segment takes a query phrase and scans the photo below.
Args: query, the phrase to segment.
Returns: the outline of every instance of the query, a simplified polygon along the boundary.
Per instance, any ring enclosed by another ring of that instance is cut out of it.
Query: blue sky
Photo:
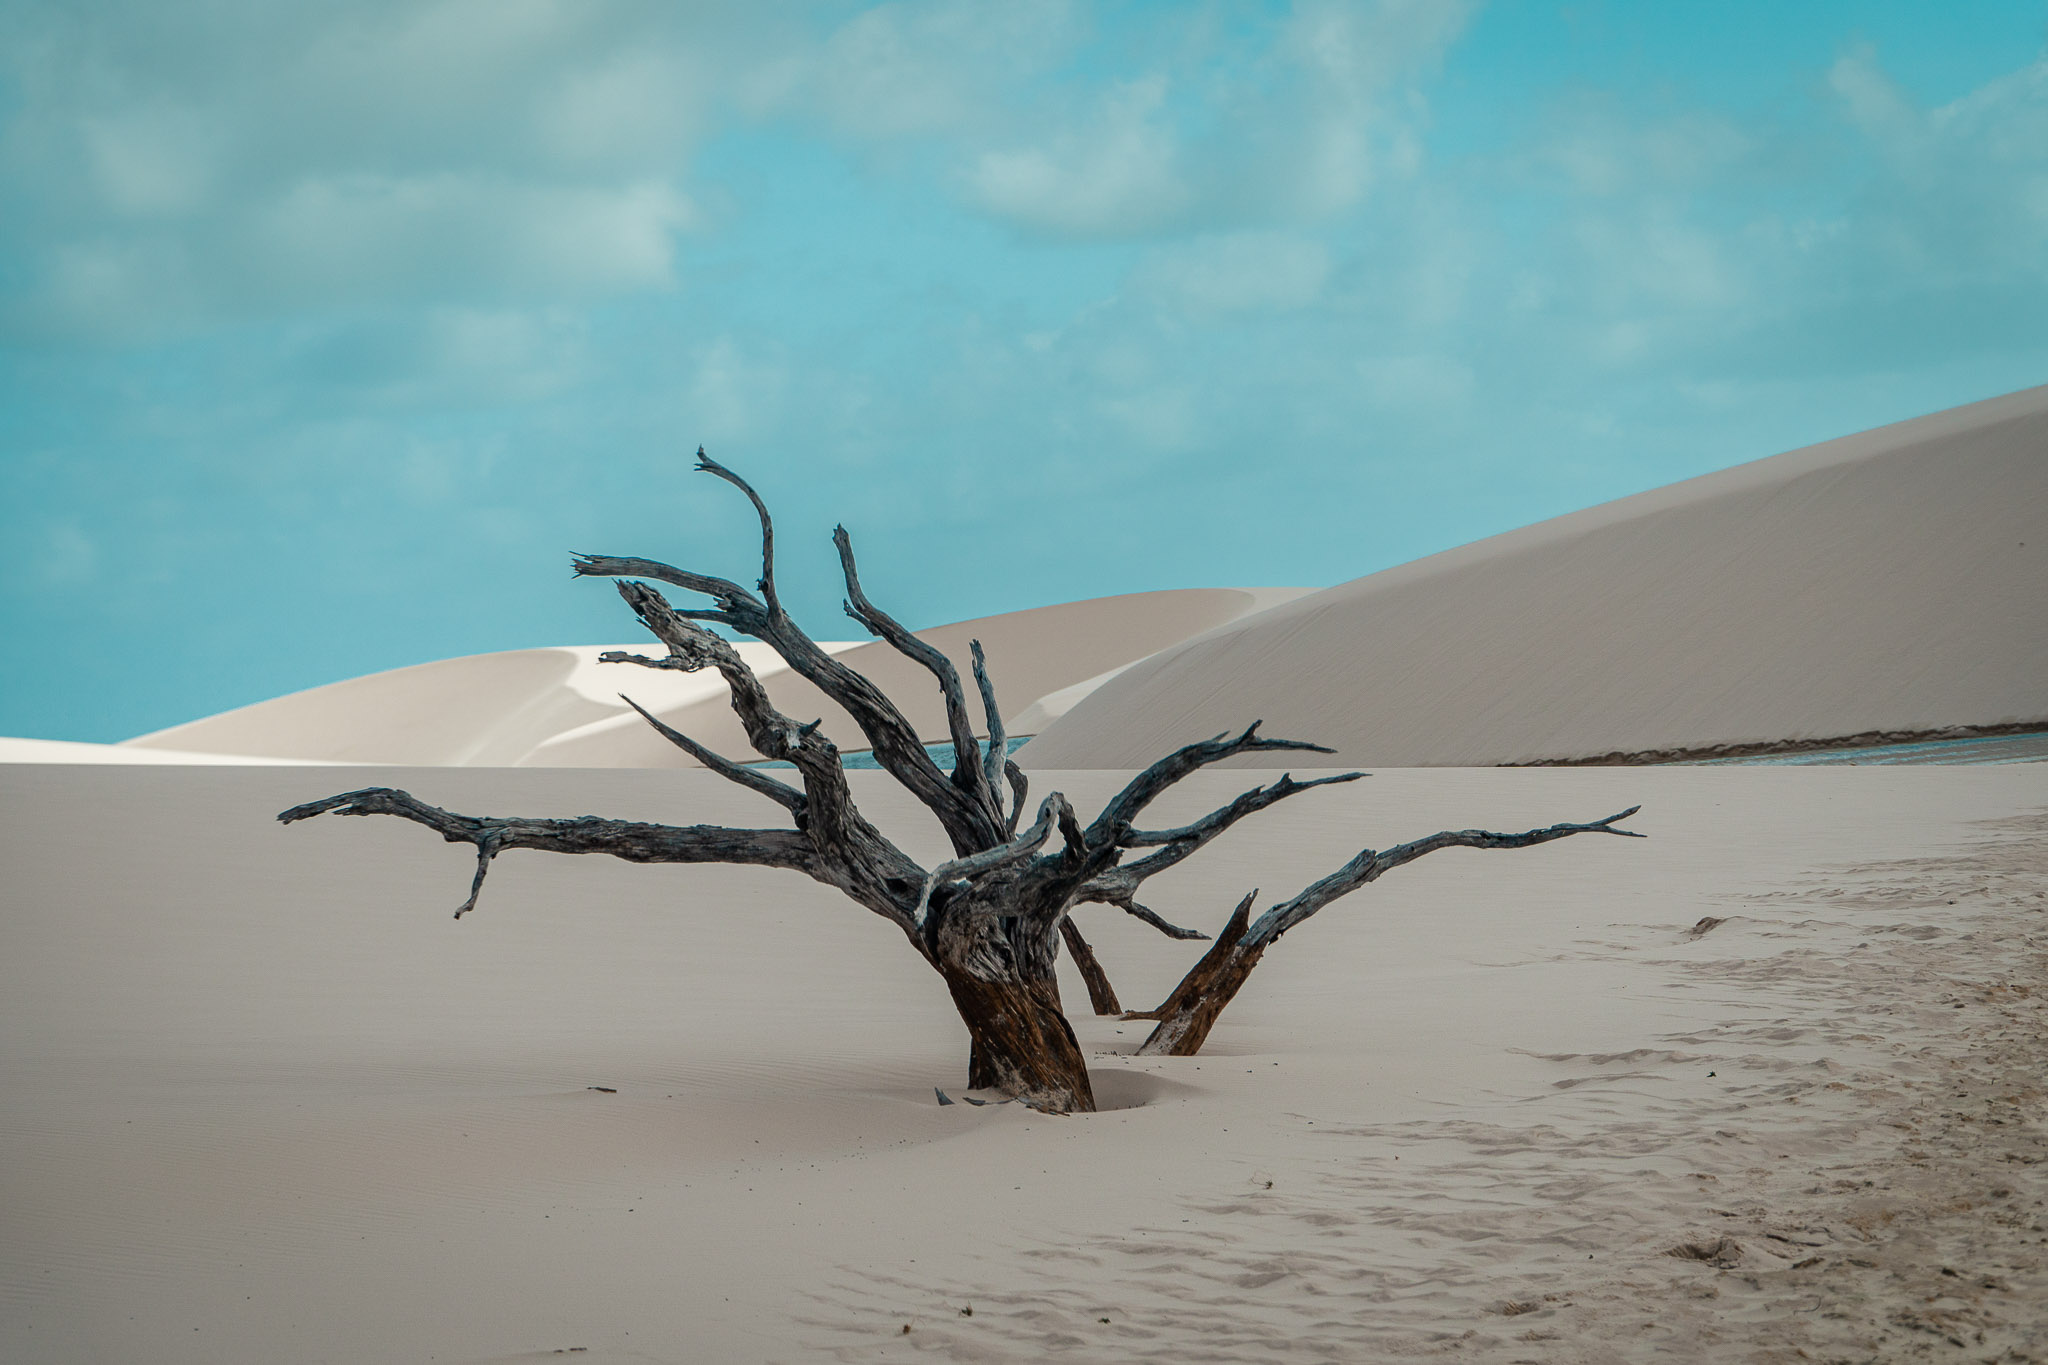
[[[870,594],[916,625],[1114,592],[1192,585],[1330,584],[1518,525],[1790,447],[2048,380],[2048,3],[1395,1],[1351,4],[667,4],[569,0],[0,2],[0,734],[107,741],[339,677],[473,651],[632,637],[611,592],[567,576],[569,550],[646,554],[746,579],[755,550],[743,503],[687,466],[698,443],[754,479],[778,510],[784,597],[821,638],[847,637],[827,536],[840,519],[855,533]]]

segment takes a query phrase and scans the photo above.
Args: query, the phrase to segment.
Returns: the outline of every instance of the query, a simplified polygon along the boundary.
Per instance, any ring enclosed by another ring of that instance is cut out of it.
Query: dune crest
[[[140,751],[294,761],[509,767],[695,767],[695,763],[655,733],[618,698],[623,691],[664,720],[714,749],[743,758],[752,755],[716,673],[688,674],[599,665],[596,655],[611,647],[646,653],[652,642],[548,647],[458,657],[353,678],[247,706],[128,740],[89,761],[117,762]],[[1150,653],[1311,591],[1300,588],[1174,590],[1121,595],[1007,613],[917,632],[953,657],[966,673],[968,640],[984,642],[1003,704],[1030,735],[1107,677]],[[880,641],[822,643],[895,696],[928,743],[949,737],[939,696],[922,669]],[[825,731],[849,751],[866,746],[854,722],[760,642],[739,641],[738,648],[782,710],[825,720]],[[68,750],[45,749],[31,761],[89,760]]]
[[[1044,730],[1019,759],[1036,767],[1129,766],[1176,745],[1263,717],[1269,732],[1335,746],[1339,763],[1390,766],[1497,765],[2048,721],[2048,387],[2039,387],[1842,438],[1556,518],[1305,596],[1149,658],[1111,679]]]

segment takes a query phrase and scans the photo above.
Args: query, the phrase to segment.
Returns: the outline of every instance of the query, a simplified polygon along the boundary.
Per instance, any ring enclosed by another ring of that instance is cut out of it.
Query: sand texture
[[[716,673],[686,674],[595,662],[604,649],[660,653],[651,640],[625,644],[538,648],[459,657],[350,679],[225,712],[126,741],[121,747],[314,761],[459,766],[694,767],[696,763],[657,735],[619,699],[621,692],[713,749],[745,759],[752,754]],[[1005,715],[1033,734],[1113,672],[1170,645],[1300,595],[1308,589],[1179,589],[1115,596],[1003,614],[918,632],[951,656],[970,680],[968,642],[979,637],[988,655]],[[949,738],[939,691],[924,669],[878,641],[825,643],[885,689],[930,743]],[[867,747],[851,719],[758,641],[738,646],[786,714],[826,720],[826,729],[847,751]],[[593,611],[624,611],[608,593],[593,599]],[[63,761],[68,755],[53,752],[27,761]]]
[[[1040,767],[1137,766],[1176,745],[1264,717],[1268,733],[1322,741],[1353,765],[1480,765],[2048,720],[2048,386],[1846,437],[1565,516],[1309,595],[1153,657],[1113,678],[1041,733],[1025,752]]]
[[[0,767],[0,1226],[0,1360],[32,1362],[1236,1361],[2028,1360],[2048,1354],[2048,764],[2003,768],[1392,769],[1279,806],[1151,885],[1163,913],[1214,927],[1247,888],[1284,896],[1357,850],[1450,826],[1524,827],[1642,804],[1643,841],[1583,837],[1520,852],[1449,851],[1395,872],[1277,944],[1197,1059],[1130,1058],[1145,1024],[1079,1019],[1109,1111],[1075,1118],[934,1102],[964,1076],[964,1035],[937,980],[881,921],[794,875],[509,853],[461,923],[471,860],[413,825],[340,818],[280,829],[275,811],[346,785],[389,781],[468,812],[767,822],[776,809],[702,772],[42,765]],[[1099,906],[1080,915],[1126,1001],[1156,1000],[1197,952]],[[939,853],[939,833],[881,773],[851,774],[862,804],[919,857]],[[1202,773],[1159,812],[1187,817],[1243,788],[1251,774]],[[1092,809],[1123,775],[1034,772]]]

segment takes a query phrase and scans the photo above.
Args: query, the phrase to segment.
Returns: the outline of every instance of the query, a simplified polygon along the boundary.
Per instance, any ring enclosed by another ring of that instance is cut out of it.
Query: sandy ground
[[[1214,925],[1245,888],[1286,894],[1356,850],[1449,826],[1521,827],[1643,804],[1644,841],[1581,838],[1522,852],[1446,852],[1404,869],[1298,930],[1271,953],[1198,1059],[1131,1059],[1144,1024],[1081,1018],[1110,1111],[1069,1118],[934,1102],[964,1074],[964,1035],[933,977],[879,920],[788,874],[507,854],[473,918],[454,923],[470,860],[412,825],[336,818],[283,830],[272,813],[342,784],[388,780],[467,811],[765,821],[777,812],[700,772],[10,766],[1,770],[0,1359],[25,1362],[605,1361],[1006,1360],[2027,1360],[2048,1354],[2048,1146],[2041,1117],[2048,1048],[2048,764],[1992,768],[1719,768],[1394,771],[1298,799],[1239,829],[1149,900],[1174,916]],[[1083,919],[1126,1001],[1151,1003],[1195,953],[1098,906]],[[882,774],[852,774],[863,802],[920,854],[937,835]],[[1195,778],[1161,817],[1221,801],[1250,774]],[[1037,775],[1092,805],[1119,774]]]
[[[1024,758],[1043,767],[1139,766],[1173,747],[1263,716],[1270,732],[1334,745],[1338,763],[1392,765],[1486,765],[2028,722],[2048,723],[2048,385],[1755,461],[1511,532],[1308,595],[1134,664],[1038,733]]]

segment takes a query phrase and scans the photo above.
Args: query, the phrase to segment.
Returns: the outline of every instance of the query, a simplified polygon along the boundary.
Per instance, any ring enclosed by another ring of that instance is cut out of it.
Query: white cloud
[[[1878,154],[1883,173],[1867,185],[1857,205],[1852,242],[1891,270],[1906,270],[1926,280],[1981,277],[1989,270],[2017,270],[2037,279],[2048,279],[2048,55],[1945,106],[1925,110],[1913,104],[1867,50],[1858,49],[1837,62],[1829,81],[1842,109]]]
[[[1565,111],[1528,156],[1521,178],[1562,178],[1573,190],[1589,196],[1606,197],[1671,189],[1698,189],[1739,166],[1756,151],[1751,138],[1729,119],[1706,113],[1691,113],[1645,121],[1603,101],[1581,98]]]
[[[1867,45],[1860,45],[1842,55],[1828,71],[1828,86],[1857,127],[1872,137],[1888,140],[1913,133],[1921,120],[1906,94],[1879,65],[1875,50]]]
[[[965,181],[972,202],[998,218],[1032,231],[1061,237],[1117,239],[1256,225],[1318,221],[1355,207],[1381,177],[1413,174],[1421,165],[1417,124],[1426,113],[1417,88],[1471,16],[1466,0],[1381,0],[1365,4],[1302,3],[1262,37],[1247,37],[1241,27],[1206,27],[1199,16],[1177,15],[1098,98],[1077,100],[1073,82],[1047,81],[995,116],[984,109],[956,138],[967,165]]]
[[[1193,395],[1184,385],[1164,385],[1123,396],[1101,399],[1098,409],[1116,428],[1149,452],[1168,453],[1185,449],[1196,443],[1199,435]]]
[[[1086,6],[965,0],[861,7],[849,17],[724,3],[673,8],[627,0],[379,0],[287,7],[245,0],[204,7],[119,6],[110,14],[24,0],[0,56],[18,98],[0,139],[0,251],[17,263],[0,319],[30,331],[123,340],[320,309],[394,305],[540,308],[671,287],[680,276],[676,241],[698,223],[688,176],[697,144],[731,117],[801,121],[878,152],[933,147],[969,206],[1034,234],[1071,239],[1156,238],[1322,220],[1357,203],[1377,178],[1416,164],[1417,82],[1468,18],[1467,0],[1385,0],[1353,5],[1309,3],[1247,25],[1195,10],[1108,17]]]
[[[196,210],[212,188],[218,151],[210,124],[185,109],[134,110],[81,120],[79,131],[95,186],[116,214],[143,216],[175,216]]]
[[[248,241],[285,289],[287,276],[317,298],[335,298],[385,286],[462,298],[499,292],[568,298],[672,283],[672,234],[689,221],[688,203],[664,184],[645,183],[593,188],[546,185],[450,173],[398,178],[368,175],[312,179],[296,185],[254,216]]]
[[[1196,315],[1293,310],[1312,304],[1322,295],[1331,267],[1329,252],[1321,242],[1293,234],[1269,231],[1219,234],[1149,250],[1134,272],[1133,287]]]
[[[861,11],[829,36],[821,50],[801,62],[805,94],[842,134],[873,140],[936,135],[956,138],[987,128],[1022,85],[1074,47],[1081,28],[1074,6],[1061,0],[1021,5],[1004,0],[923,0],[913,4],[889,3]]]
[[[659,181],[597,188],[450,174],[405,177],[362,175],[312,178],[283,188],[274,198],[246,202],[228,219],[110,231],[48,247],[41,291],[25,301],[46,327],[116,340],[155,335],[190,323],[334,309],[353,312],[376,307],[578,302],[621,292],[668,288],[676,280],[674,236],[693,218],[689,204]]]
[[[1476,390],[1476,379],[1470,367],[1454,357],[1434,354],[1407,354],[1371,357],[1357,362],[1355,368],[1364,394],[1374,406],[1401,409],[1448,410],[1470,402]]]
[[[0,58],[18,99],[0,138],[0,192],[15,208],[0,224],[0,250],[17,263],[10,313],[15,327],[116,339],[170,335],[192,326],[397,303],[543,306],[671,286],[676,278],[675,238],[694,222],[682,177],[716,87],[717,48],[746,49],[750,34],[722,29],[715,10],[695,10],[680,23],[652,7],[539,0],[442,0],[280,8],[248,0],[205,8],[137,6],[115,17],[49,3],[16,13]]]
[[[1167,80],[1155,75],[1112,90],[1103,100],[1096,121],[1039,146],[982,153],[969,176],[976,200],[988,210],[1013,222],[1059,234],[1081,236],[1122,236],[1143,234],[1174,221],[1187,209],[1191,196],[1175,168],[1179,152],[1176,136],[1162,115]]]
[[[36,574],[44,584],[52,586],[79,586],[93,581],[97,576],[101,559],[100,546],[81,526],[76,519],[64,518],[43,527],[43,545],[36,561]]]
[[[696,352],[696,364],[683,407],[684,425],[693,440],[710,445],[757,435],[775,423],[785,398],[787,374],[780,365],[749,355],[735,339],[723,337]]]
[[[715,77],[690,52],[638,47],[610,54],[561,75],[533,110],[533,131],[538,144],[563,165],[574,167],[617,167],[629,173],[645,174],[650,166],[677,165],[707,129],[706,91],[715,87]]]

